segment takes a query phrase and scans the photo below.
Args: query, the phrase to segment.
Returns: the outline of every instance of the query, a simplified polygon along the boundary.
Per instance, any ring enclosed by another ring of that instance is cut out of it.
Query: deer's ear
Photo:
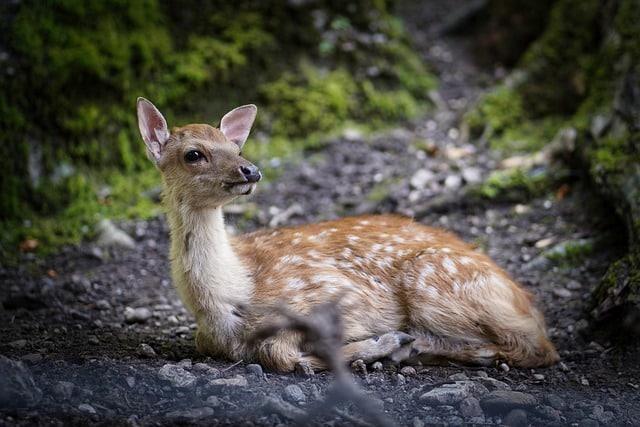
[[[165,119],[158,109],[149,101],[144,98],[140,97],[137,100],[137,110],[138,124],[141,135],[145,143],[148,158],[156,165],[159,163],[162,156],[165,144],[169,138],[170,134]]]
[[[227,138],[236,144],[241,148],[247,139],[256,116],[257,108],[253,103],[248,105],[240,106],[227,113],[222,119],[220,125],[220,129]]]

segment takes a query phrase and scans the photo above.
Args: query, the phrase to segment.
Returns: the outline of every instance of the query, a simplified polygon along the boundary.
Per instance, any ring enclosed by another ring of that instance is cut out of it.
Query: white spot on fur
[[[459,258],[459,263],[463,265],[468,265],[473,263],[473,259],[467,256],[463,256]]]
[[[360,223],[360,224],[365,226],[370,224],[370,221],[366,220],[362,220],[358,222]]]
[[[347,239],[350,244],[354,244],[360,241],[360,237],[353,235],[349,235],[348,237],[347,235]]]
[[[445,257],[442,261],[442,266],[448,273],[452,275],[456,274],[458,270],[456,266],[454,261],[450,258],[449,257]]]
[[[287,288],[291,290],[300,290],[304,289],[307,285],[307,282],[299,278],[294,278],[287,279],[286,286]]]

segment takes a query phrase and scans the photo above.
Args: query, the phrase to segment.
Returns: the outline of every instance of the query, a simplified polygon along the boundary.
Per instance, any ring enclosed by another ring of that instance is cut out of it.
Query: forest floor
[[[443,80],[435,98],[438,108],[428,117],[379,134],[365,136],[351,130],[295,163],[251,159],[264,168],[281,168],[277,182],[263,185],[253,196],[229,207],[227,221],[238,232],[281,225],[297,224],[364,213],[393,212],[413,216],[417,221],[451,230],[484,251],[535,294],[547,318],[551,336],[561,355],[560,364],[544,369],[454,367],[402,367],[387,363],[353,367],[353,381],[366,395],[361,399],[342,395],[336,403],[332,372],[285,374],[263,371],[259,365],[204,358],[195,353],[193,318],[187,313],[171,285],[168,261],[168,231],[164,219],[117,224],[135,240],[134,248],[108,247],[95,242],[62,248],[57,255],[42,259],[26,253],[21,268],[0,267],[0,425],[297,425],[577,425],[638,425],[640,418],[640,359],[637,346],[623,347],[593,333],[585,311],[589,294],[619,253],[621,229],[615,225],[611,211],[577,180],[568,181],[544,196],[486,200],[467,191],[480,183],[503,160],[481,143],[463,141],[459,127],[460,115],[498,77],[472,64],[465,41],[444,37],[429,29],[445,10],[430,10],[430,18],[414,14],[409,27],[417,47]],[[586,254],[568,254],[571,247],[595,247]]]

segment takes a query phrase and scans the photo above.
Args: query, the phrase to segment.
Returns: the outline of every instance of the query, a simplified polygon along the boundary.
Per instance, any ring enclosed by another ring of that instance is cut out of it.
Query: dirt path
[[[186,313],[169,282],[167,229],[163,219],[120,225],[136,240],[133,250],[88,244],[61,250],[58,255],[45,259],[26,259],[23,269],[0,268],[0,425],[215,425],[290,425],[311,414],[304,423],[343,425],[391,424],[404,425],[637,425],[640,415],[638,352],[623,351],[582,335],[588,328],[583,311],[586,298],[616,254],[610,245],[617,233],[599,212],[598,203],[577,183],[572,183],[563,199],[553,195],[514,202],[485,201],[464,195],[467,188],[481,181],[499,160],[481,146],[462,142],[457,124],[461,113],[491,79],[465,59],[464,44],[420,32],[417,24],[429,25],[417,17],[411,30],[427,59],[435,64],[445,84],[435,96],[441,108],[431,116],[390,132],[365,138],[352,131],[307,156],[301,164],[284,164],[279,182],[261,188],[251,200],[233,207],[227,221],[239,231],[249,231],[258,227],[301,223],[360,213],[397,212],[412,215],[422,222],[450,229],[479,246],[538,296],[563,361],[554,368],[536,370],[454,367],[400,367],[384,364],[354,367],[353,379],[368,395],[367,404],[343,398],[339,405],[323,403],[333,393],[331,373],[282,375],[262,371],[261,366],[199,358],[193,351],[193,319]],[[599,247],[592,255],[570,264],[560,255],[573,243],[587,241]],[[276,162],[256,161],[265,169]]]

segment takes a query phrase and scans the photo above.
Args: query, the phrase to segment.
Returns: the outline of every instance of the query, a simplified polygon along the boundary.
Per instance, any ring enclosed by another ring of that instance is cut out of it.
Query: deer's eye
[[[204,155],[200,152],[196,150],[192,150],[185,153],[184,158],[187,163],[194,163],[202,159],[204,159]]]

